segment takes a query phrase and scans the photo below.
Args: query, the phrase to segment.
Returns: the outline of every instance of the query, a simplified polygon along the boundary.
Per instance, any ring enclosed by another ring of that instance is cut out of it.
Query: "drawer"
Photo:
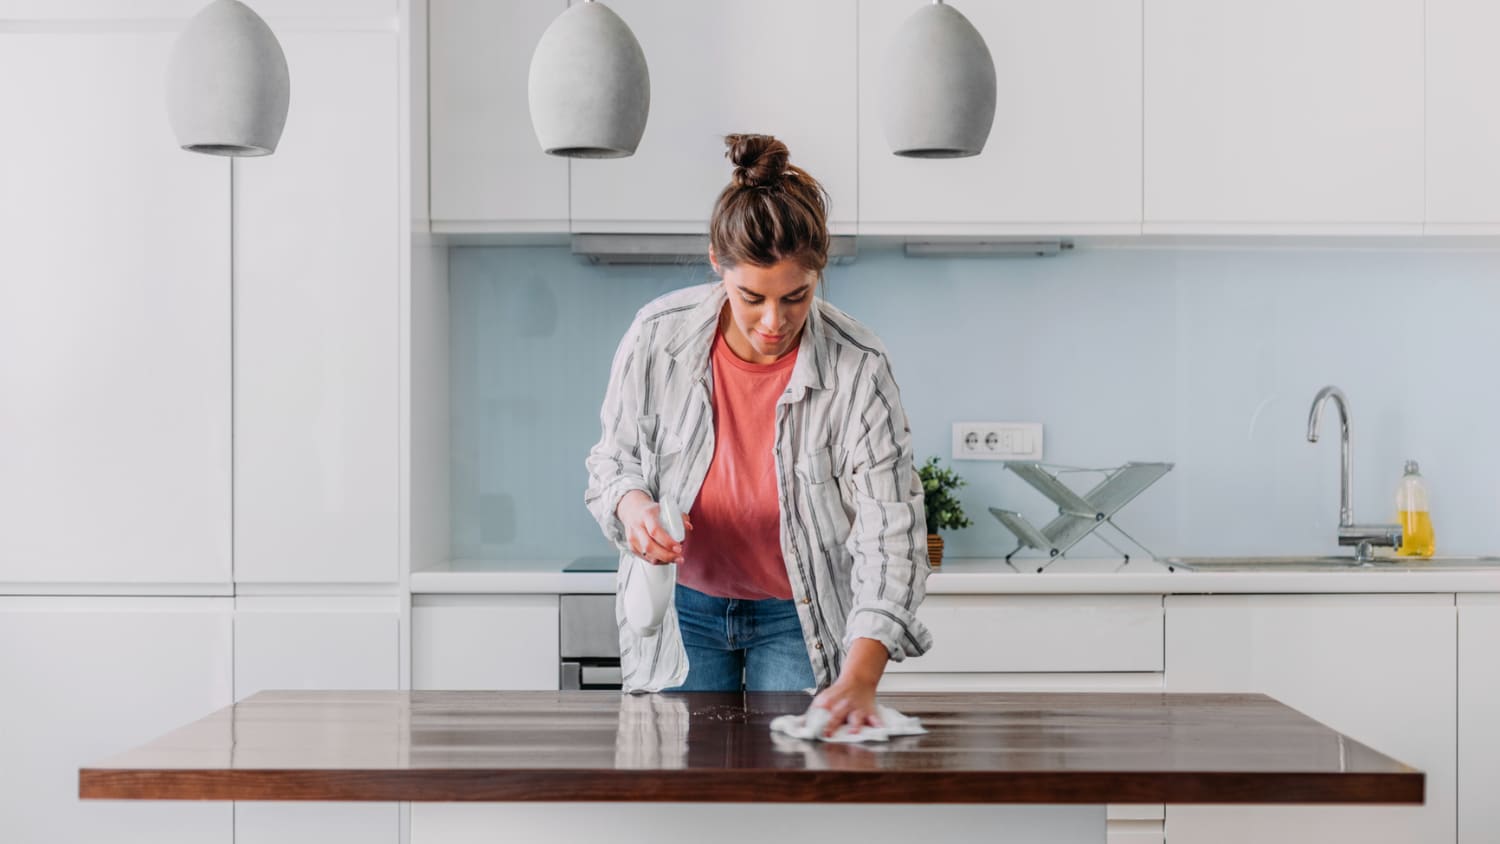
[[[419,690],[557,690],[559,677],[558,595],[424,594],[413,596],[411,615],[411,688]]]
[[[917,615],[932,632],[935,646],[924,656],[889,665],[888,672],[1158,672],[1164,669],[1164,618],[1162,598],[1158,595],[942,595],[927,596]]]
[[[615,594],[564,594],[559,597],[559,632],[560,654],[562,658],[618,658],[620,654],[619,645],[619,630],[615,617]]]

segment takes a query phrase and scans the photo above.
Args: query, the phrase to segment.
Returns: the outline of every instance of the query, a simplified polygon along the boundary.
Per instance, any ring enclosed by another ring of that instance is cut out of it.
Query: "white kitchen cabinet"
[[[399,613],[395,597],[266,596],[236,599],[235,630],[235,698],[240,701],[262,690],[392,690],[398,688]]]
[[[1416,234],[1422,232],[1424,183],[1423,0],[1145,0],[1145,232],[1149,233],[1241,233]]]
[[[1160,692],[1163,686],[1163,609],[1160,595],[1043,595],[929,594],[919,609],[919,617],[932,633],[937,646],[923,656],[888,665],[879,693],[918,692],[1064,692],[1123,693]],[[1159,805],[1108,806],[1108,843],[1112,844],[1143,844],[1163,841],[1163,807]]]
[[[295,86],[286,127],[276,155],[235,161],[235,300],[234,508],[235,580],[245,582],[393,582],[397,581],[399,238],[409,236],[398,183],[400,142],[395,91],[398,58],[396,33],[378,31],[292,31],[280,36]]]
[[[919,0],[859,0],[859,231],[863,234],[1057,234],[1139,233],[1141,217],[1142,137],[1141,0],[999,0],[956,4],[985,38],[997,67],[996,119],[983,152],[972,159],[918,160],[891,155],[882,126],[882,88],[888,44],[906,18],[921,7]]]
[[[528,595],[415,595],[412,607],[412,688],[419,690],[557,690],[559,686],[559,600],[556,594]]]
[[[105,22],[106,27],[122,21],[143,22],[145,26],[175,28],[206,5],[202,0],[0,0],[0,18],[17,19],[30,22],[40,20]],[[395,16],[399,0],[256,0],[250,5],[268,22],[279,37],[287,24],[313,18],[322,24],[334,18],[356,18],[375,19]]]
[[[267,596],[237,599],[234,623],[235,698],[240,701],[261,690],[310,689],[355,690],[397,689],[399,635],[397,603],[393,597]],[[320,844],[327,841],[398,842],[400,838],[399,807],[394,803],[359,803],[238,802],[234,811],[235,844]]]
[[[995,672],[1160,672],[1162,668],[1163,619],[1162,598],[1158,595],[1033,595],[945,594],[928,596],[919,609],[919,617],[940,645],[921,657],[889,664],[891,674],[939,672],[956,673]]]
[[[1492,594],[1458,595],[1458,728],[1461,739],[1458,749],[1458,844],[1492,844],[1500,833],[1500,803],[1495,800],[1495,784],[1500,781],[1500,657],[1500,595]]]
[[[566,232],[568,225],[568,160],[543,153],[535,137],[529,116],[528,79],[531,56],[543,32],[567,7],[566,0],[429,0],[430,186],[431,223],[433,232]]]
[[[852,234],[859,205],[857,171],[856,0],[763,0],[753,3],[724,0],[666,3],[655,0],[611,0],[610,5],[634,31],[646,55],[652,85],[650,114],[637,153],[628,159],[571,161],[571,230],[577,232],[706,232],[714,201],[732,176],[721,137],[734,132],[772,134],[787,142],[791,163],[804,168],[823,184],[832,198],[830,221],[833,232]]]
[[[0,401],[0,592],[51,583],[60,591],[134,584],[227,584],[230,579],[230,416],[229,163],[180,151],[164,117],[163,80],[173,35],[154,31],[112,31],[96,28],[89,31],[0,31],[0,112],[9,115],[0,140]]]
[[[1169,596],[1166,600],[1166,688],[1168,692],[1264,693],[1377,750],[1426,772],[1426,803],[1419,807],[1243,807],[1167,806],[1166,837],[1172,844],[1357,841],[1367,844],[1454,841],[1456,808],[1457,621],[1453,595],[1259,595]]]
[[[78,797],[78,769],[139,745],[231,703],[231,598],[0,597],[0,672],[6,690],[0,700],[0,837],[8,844],[50,844],[63,841],[229,843],[232,839],[231,805],[220,802],[81,801]]]
[[[429,27],[429,0],[409,0],[402,15],[402,22],[406,32],[402,42],[405,53],[401,84],[407,106],[402,118],[406,126],[409,145],[407,153],[410,188],[408,198],[411,228],[414,233],[429,233],[431,229],[430,210],[430,143],[431,123],[430,118]]]
[[[1500,233],[1500,104],[1495,101],[1492,81],[1500,75],[1500,54],[1494,49],[1495,35],[1500,29],[1500,6],[1489,0],[1426,0],[1426,229],[1427,233]]]

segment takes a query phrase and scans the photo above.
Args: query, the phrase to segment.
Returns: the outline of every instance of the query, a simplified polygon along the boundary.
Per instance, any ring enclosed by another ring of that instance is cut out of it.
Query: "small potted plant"
[[[953,470],[941,468],[937,457],[932,457],[917,470],[922,481],[928,536],[929,563],[935,568],[941,565],[943,546],[943,540],[937,532],[941,529],[957,529],[970,526],[972,522],[965,516],[961,504],[954,495],[954,491],[967,484]]]

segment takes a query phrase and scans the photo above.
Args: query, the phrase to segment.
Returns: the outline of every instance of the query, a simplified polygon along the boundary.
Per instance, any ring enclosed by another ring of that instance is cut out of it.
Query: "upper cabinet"
[[[832,199],[831,227],[835,233],[853,233],[858,204],[856,94],[856,6],[854,0],[789,0],[662,2],[658,0],[610,0],[609,4],[633,30],[645,53],[652,85],[650,114],[636,155],[620,160],[572,160],[572,232],[705,232],[714,201],[731,178],[731,165],[724,157],[723,135],[736,132],[774,134],[788,145],[792,161],[823,183]]]
[[[164,32],[53,29],[0,32],[0,113],[18,116],[0,131],[0,397],[0,584],[227,584],[230,580],[230,233],[228,160],[181,152],[166,121],[163,84],[173,36]]]
[[[430,140],[430,213],[433,232],[560,232],[568,230],[568,160],[543,154],[532,129],[528,101],[528,76],[531,56],[540,37],[553,20],[567,8],[566,0],[429,0]]]
[[[1500,30],[1500,5],[1490,0],[1426,0],[1427,74],[1426,99],[1427,139],[1427,231],[1431,233],[1500,233],[1500,103],[1494,95],[1494,81],[1500,78],[1500,53],[1494,49],[1495,33]]]
[[[703,232],[717,195],[732,173],[724,156],[723,135],[735,132],[773,133],[788,143],[793,161],[818,177],[832,195],[834,231],[852,234],[857,210],[855,0],[771,0],[750,4],[728,0],[664,3],[654,0],[612,0],[609,5],[632,28],[646,55],[652,85],[650,114],[641,144],[633,157],[608,160],[570,160],[544,155],[532,130],[527,91],[531,57],[543,32],[568,5],[560,0],[430,0],[430,178],[432,231],[442,233],[613,232]]]
[[[946,160],[907,159],[892,155],[882,130],[883,55],[905,19],[922,5],[922,0],[861,0],[859,7],[859,232],[873,234],[1137,233],[1141,217],[1141,0],[976,0],[955,4],[984,37],[996,64],[997,98],[995,121],[983,153],[973,158]]]
[[[995,121],[983,154],[968,159],[914,160],[891,155],[882,126],[885,55],[902,24],[926,0],[769,0],[765,2],[610,0],[644,47],[652,83],[651,112],[638,152],[628,159],[567,161],[541,153],[532,130],[526,92],[530,59],[541,34],[567,6],[566,0],[430,0],[431,217],[436,232],[703,232],[716,196],[730,178],[720,138],[731,132],[772,133],[787,141],[794,161],[822,180],[832,196],[834,232],[879,235],[1088,235],[1093,234],[1398,235],[1500,231],[1500,109],[1488,92],[1500,64],[1486,37],[1500,26],[1500,8],[1485,0],[972,0],[957,5],[986,39],[996,64],[998,89]]]
[[[236,581],[288,583],[396,582],[398,567],[399,346],[400,240],[408,231],[400,199],[398,102],[389,89],[398,72],[398,38],[393,31],[287,31],[280,35],[293,80],[292,103],[280,145],[275,155],[234,161],[235,276],[234,541]]]
[[[1422,231],[1424,181],[1423,0],[1145,0],[1145,231],[1187,233],[1313,233],[1402,234]],[[1451,79],[1453,88],[1475,87],[1474,79]]]

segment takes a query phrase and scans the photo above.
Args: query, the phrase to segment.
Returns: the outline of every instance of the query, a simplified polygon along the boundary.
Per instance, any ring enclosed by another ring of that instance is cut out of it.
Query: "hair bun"
[[[733,186],[739,188],[753,188],[778,185],[786,173],[789,159],[789,148],[774,136],[757,134],[732,134],[725,137],[726,155],[735,165],[732,181]]]

